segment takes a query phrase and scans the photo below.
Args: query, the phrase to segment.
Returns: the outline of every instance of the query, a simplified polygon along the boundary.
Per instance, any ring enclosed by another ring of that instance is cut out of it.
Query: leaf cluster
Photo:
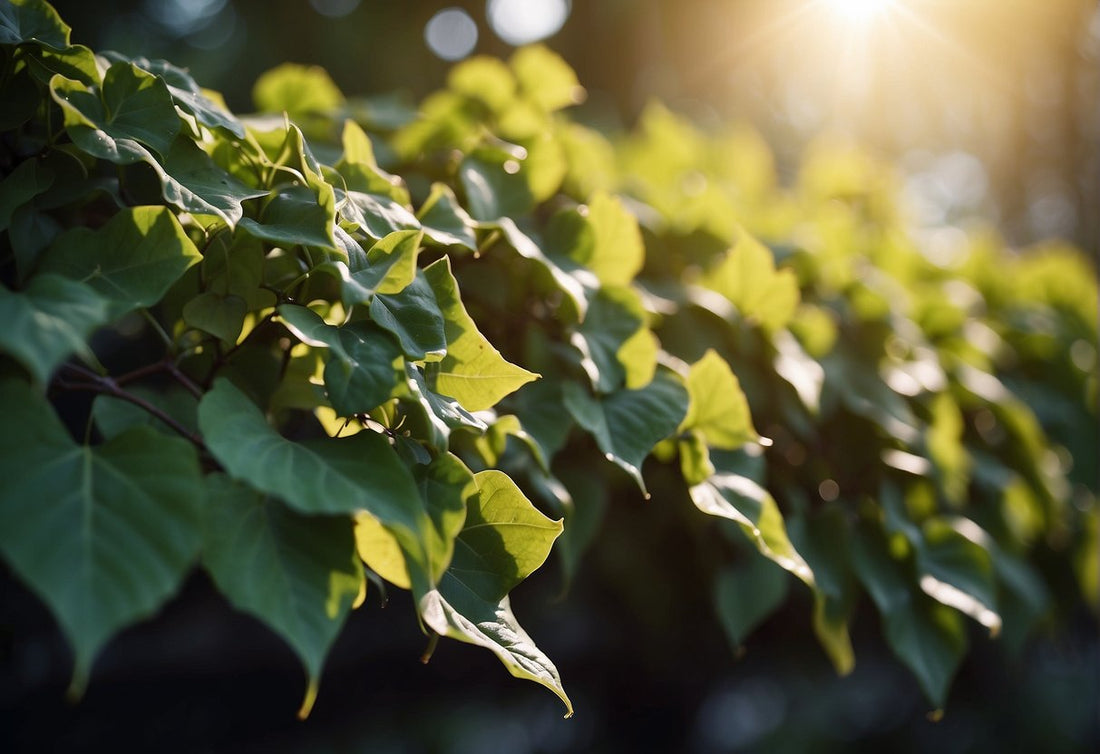
[[[949,262],[929,254],[902,222],[887,170],[861,153],[827,144],[809,152],[793,187],[780,187],[765,142],[745,125],[709,134],[654,103],[631,132],[613,140],[565,114],[584,94],[568,64],[541,45],[518,50],[509,61],[471,58],[401,123],[369,101],[345,98],[322,70],[286,64],[262,76],[255,89],[256,116],[238,117],[177,66],[71,46],[68,28],[45,1],[0,2],[3,117],[0,140],[0,363],[1,453],[0,554],[52,611],[75,650],[74,691],[86,684],[97,651],[118,630],[156,611],[197,563],[235,607],[253,614],[294,647],[309,677],[302,715],[312,707],[326,652],[371,583],[411,591],[423,630],[490,649],[513,675],[546,685],[572,710],[556,668],[514,618],[508,593],[546,560],[555,541],[566,578],[574,577],[612,494],[626,482],[646,496],[655,477],[668,505],[712,517],[722,559],[713,576],[715,608],[735,645],[785,601],[792,582],[813,596],[812,628],[839,673],[854,667],[849,626],[864,595],[880,613],[885,639],[938,707],[969,644],[968,618],[1016,646],[1058,606],[1053,580],[1070,578],[1079,594],[1096,596],[1096,278],[1078,251],[1058,246],[1016,255],[991,235],[961,239]],[[73,392],[94,396],[85,417],[67,415],[63,398]]]

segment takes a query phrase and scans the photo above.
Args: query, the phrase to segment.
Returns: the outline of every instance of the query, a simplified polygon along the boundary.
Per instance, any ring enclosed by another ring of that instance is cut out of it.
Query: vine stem
[[[85,381],[70,381],[58,376],[54,381],[59,387],[69,390],[84,390],[112,396],[131,403],[141,408],[170,427],[201,450],[205,449],[202,439],[197,433],[193,433],[162,410],[144,399],[123,389],[114,378],[103,376],[74,364],[67,364],[62,367],[81,377]]]

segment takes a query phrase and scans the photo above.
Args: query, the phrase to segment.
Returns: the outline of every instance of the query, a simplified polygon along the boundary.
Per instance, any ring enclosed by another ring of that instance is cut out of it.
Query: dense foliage
[[[237,117],[177,66],[71,46],[68,26],[41,0],[0,3],[3,111],[0,115],[0,374],[0,551],[17,576],[47,604],[76,653],[72,692],[84,689],[98,651],[120,629],[156,612],[198,563],[232,605],[261,619],[299,654],[309,679],[302,715],[311,709],[326,654],[347,616],[373,588],[411,590],[424,632],[486,647],[516,676],[546,685],[572,709],[555,666],[519,625],[507,595],[555,549],[566,579],[577,578],[606,508],[635,485],[656,506],[678,506],[711,516],[715,610],[736,645],[799,588],[813,595],[812,628],[839,673],[854,667],[848,624],[864,595],[878,608],[886,641],[938,708],[967,649],[970,619],[1012,646],[1097,593],[1097,289],[1094,272],[1078,251],[1055,244],[1014,254],[989,233],[916,236],[905,228],[888,170],[851,148],[825,144],[809,153],[792,187],[779,186],[766,144],[745,126],[708,134],[655,103],[632,132],[613,141],[563,114],[584,95],[570,67],[543,46],[520,49],[508,62],[478,57],[455,66],[444,88],[410,112],[388,100],[347,100],[321,69],[285,64],[255,84],[256,116]]]

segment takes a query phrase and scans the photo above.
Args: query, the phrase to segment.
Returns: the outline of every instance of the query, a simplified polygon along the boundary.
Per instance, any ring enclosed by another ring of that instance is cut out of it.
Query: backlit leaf
[[[686,381],[690,401],[688,411],[678,431],[695,430],[703,435],[708,446],[723,449],[732,450],[759,438],[750,418],[748,403],[737,379],[727,363],[712,349],[708,349],[702,358],[692,365]]]

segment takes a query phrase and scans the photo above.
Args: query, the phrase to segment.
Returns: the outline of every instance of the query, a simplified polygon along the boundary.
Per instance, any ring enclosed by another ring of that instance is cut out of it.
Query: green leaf
[[[715,266],[708,270],[701,281],[704,286],[721,294],[733,304],[744,318],[758,321],[766,330],[774,332],[783,328],[795,314],[800,298],[797,279],[790,270],[776,270],[772,252],[746,231],[739,229],[735,243]]]
[[[786,598],[789,583],[784,571],[764,557],[752,557],[745,564],[720,570],[715,580],[714,589],[715,607],[721,624],[733,646],[740,647],[748,635],[780,606]]]
[[[949,520],[934,518],[928,520],[922,528],[923,538],[917,548],[917,567],[921,574],[919,584],[921,589],[932,598],[969,616],[988,629],[993,637],[1001,631],[1002,619],[998,612],[993,559],[988,549],[989,536],[969,519],[957,518]]]
[[[637,221],[616,197],[600,193],[592,198],[586,206],[560,213],[554,217],[547,233],[547,247],[552,256],[567,257],[590,270],[602,285],[628,286],[645,262],[645,249]]]
[[[412,364],[406,364],[406,370],[409,380],[407,384],[414,400],[418,401],[427,413],[429,421],[434,425],[433,444],[441,450],[445,450],[447,446],[446,440],[452,428],[466,427],[480,433],[487,429],[487,425],[452,398],[438,393],[430,389],[420,367]]]
[[[380,169],[376,161],[372,144],[368,136],[356,122],[350,119],[344,121],[341,140],[344,154],[334,168],[343,178],[348,188],[355,192],[376,195],[396,201],[399,206],[409,203],[409,196],[401,179]]]
[[[583,101],[585,93],[574,72],[562,57],[543,45],[537,44],[522,47],[511,56],[509,62],[523,95],[536,103],[548,113]]]
[[[492,111],[499,112],[509,105],[515,94],[516,82],[512,73],[502,61],[488,56],[476,56],[463,61],[448,72],[447,83],[451,90],[482,102]]]
[[[431,535],[431,522],[420,503],[414,478],[385,437],[370,430],[345,438],[294,442],[281,437],[267,423],[262,413],[239,389],[226,379],[218,379],[199,404],[199,423],[207,448],[230,474],[262,492],[280,498],[297,511],[307,514],[352,513],[363,510],[375,517],[395,536],[413,567],[426,579],[433,569],[426,543]]]
[[[420,229],[420,223],[412,212],[402,204],[386,196],[336,188],[335,193],[337,208],[342,218],[357,225],[370,237],[380,239],[396,231],[412,229],[416,230]]]
[[[757,440],[759,436],[753,426],[747,400],[736,377],[725,360],[712,349],[708,349],[702,358],[692,365],[686,381],[689,397],[688,412],[679,428],[680,433],[691,430],[702,434],[708,446],[721,449],[734,450],[749,442]]]
[[[21,162],[0,183],[0,232],[9,229],[14,211],[48,190],[54,182],[54,171],[41,159],[28,159]]]
[[[894,652],[913,672],[928,699],[940,709],[944,706],[951,681],[967,649],[966,632],[958,613],[933,601],[915,588],[904,564],[892,556],[885,535],[879,527],[863,526],[858,532],[852,552],[854,569],[883,617],[887,641]]]
[[[537,511],[507,476],[497,471],[486,471],[475,475],[478,492],[469,499],[465,523],[458,537],[451,566],[444,575],[437,590],[418,592],[418,605],[424,622],[436,633],[487,648],[496,654],[513,676],[532,680],[549,688],[567,705],[567,715],[572,715],[572,708],[555,667],[522,629],[511,612],[507,592],[546,560],[554,540],[562,531],[561,521],[552,521]]]
[[[527,213],[534,205],[534,199],[520,163],[511,153],[501,149],[479,149],[467,155],[459,167],[458,176],[466,196],[471,217],[479,221],[495,221],[504,217],[516,217]]]
[[[292,118],[313,113],[328,113],[342,106],[345,101],[342,94],[327,72],[319,66],[308,66],[292,63],[284,63],[262,74],[255,82],[252,92],[253,101],[258,111],[276,113],[286,111]]]
[[[588,305],[588,296],[581,279],[591,279],[591,274],[566,257],[553,258],[546,255],[540,247],[526,234],[522,232],[511,218],[502,218],[494,223],[483,223],[482,227],[499,229],[508,243],[520,256],[533,261],[547,272],[559,290],[566,295],[575,309],[576,319],[580,320],[585,317]]]
[[[845,512],[840,505],[831,505],[810,520],[802,516],[796,516],[787,520],[788,532],[793,544],[812,570],[815,580],[813,624],[815,633],[838,673],[845,676],[854,669],[855,659],[848,628],[849,619],[854,607],[856,596],[856,587],[851,570],[849,552],[850,535]]]
[[[0,549],[12,568],[50,608],[76,652],[72,690],[82,692],[98,649],[120,629],[153,614],[177,588],[198,553],[200,540],[201,474],[195,449],[188,441],[139,426],[95,448],[75,444],[45,399],[20,382],[0,382],[0,410],[9,428],[0,435]]]
[[[514,616],[508,598],[504,598],[496,605],[487,604],[463,586],[458,580],[447,574],[442,580],[440,589],[427,592],[418,601],[420,614],[425,624],[438,634],[486,648],[495,654],[512,676],[533,681],[551,690],[566,705],[566,717],[572,717],[573,707],[565,692],[558,670],[551,660],[539,649]]]
[[[162,194],[165,200],[177,208],[195,214],[205,214],[219,216],[232,228],[244,217],[242,203],[247,200],[265,196],[270,192],[263,189],[253,189],[222,169],[197,145],[186,137],[180,137],[172,145],[163,162],[163,169],[151,162],[160,179]]]
[[[221,294],[207,291],[189,300],[184,306],[182,312],[184,320],[187,325],[211,334],[229,344],[235,344],[241,332],[248,309],[247,301],[237,296]]]
[[[454,556],[447,572],[486,603],[496,604],[527,576],[543,564],[548,555],[553,542],[563,531],[562,521],[552,521],[536,509],[507,475],[500,471],[490,470],[474,474],[478,494],[470,498],[463,528],[458,535]]]
[[[235,607],[256,617],[287,641],[304,664],[309,684],[299,716],[306,717],[312,704],[325,658],[360,592],[365,588],[363,572],[356,555],[350,521],[345,517],[305,516],[224,475],[215,473],[208,478],[203,534],[203,564],[222,593]]]
[[[434,388],[438,393],[452,397],[469,411],[477,411],[491,408],[504,397],[530,381],[537,379],[537,375],[506,361],[478,330],[461,301],[457,283],[451,271],[449,258],[445,257],[428,266],[424,271],[444,318],[447,347],[446,356],[440,361]]]
[[[689,487],[692,502],[704,513],[734,521],[762,554],[796,576],[811,587],[815,587],[814,574],[788,538],[783,517],[774,499],[768,491],[749,478],[720,469],[717,473],[705,482]]]
[[[460,205],[450,187],[442,183],[433,183],[429,195],[416,215],[426,236],[437,244],[462,246],[472,251],[477,250],[477,240],[474,231],[476,223]]]
[[[0,44],[15,45],[31,42],[47,47],[61,50],[69,47],[70,27],[64,23],[52,6],[42,0],[11,0],[0,6]]]
[[[89,361],[95,360],[86,340],[91,333],[109,320],[107,302],[87,286],[53,274],[39,274],[32,279],[25,290],[15,293],[0,285],[0,320],[5,324],[0,330],[0,351],[10,354],[23,364],[40,385],[46,385],[56,367],[74,353]]]
[[[445,356],[447,348],[444,318],[435,299],[435,295],[427,278],[421,270],[417,270],[414,280],[399,293],[393,295],[377,294],[370,303],[370,316],[375,323],[392,333],[397,339],[406,358],[416,360],[438,361]]]
[[[367,251],[365,260],[349,259],[350,279],[344,282],[344,300],[348,303],[368,303],[377,294],[397,294],[414,281],[417,271],[416,262],[423,233],[418,230],[400,230],[390,233],[378,241]]]
[[[241,139],[247,137],[244,125],[221,104],[205,94],[187,71],[163,60],[151,60],[141,56],[128,61],[146,71],[162,78],[166,83],[176,105],[194,117],[200,123],[208,128],[222,130],[226,135]],[[106,54],[109,59],[117,60],[122,58],[116,54]]]
[[[56,273],[84,283],[109,302],[113,317],[158,303],[189,267],[201,260],[201,256],[172,212],[165,207],[141,206],[119,211],[102,227],[94,231],[84,227],[74,228],[58,238],[41,258],[40,271]]]
[[[274,190],[261,211],[259,221],[245,216],[239,225],[256,238],[281,246],[293,246],[298,245],[329,249],[338,249],[334,236],[335,214],[335,197],[331,186],[321,183],[314,187],[299,183],[282,185]]]
[[[119,156],[133,149],[134,143],[148,147],[161,156],[166,154],[180,131],[181,122],[171,95],[164,81],[130,63],[119,62],[112,65],[104,75],[102,87],[98,94],[82,83],[56,75],[50,82],[51,93],[64,112],[66,128],[75,143],[90,154],[120,164],[126,164]]]
[[[625,385],[629,390],[643,387],[652,379],[656,368],[658,345],[647,325],[647,316],[639,296],[633,289],[626,287],[602,287],[589,301],[585,319],[570,338],[570,343],[582,354],[581,365],[598,393],[610,393]]]
[[[648,495],[641,473],[642,462],[656,444],[675,432],[687,410],[688,394],[680,379],[668,369],[659,368],[651,382],[643,388],[635,390],[623,390],[598,398],[592,397],[575,383],[567,383],[564,388],[564,405],[579,424],[591,434],[608,459],[623,468],[638,484],[644,494]]]
[[[352,322],[341,327],[330,326],[317,314],[303,306],[283,304],[277,308],[283,321],[300,340],[310,345],[327,347],[330,353],[324,372],[325,385],[334,409],[341,417],[368,412],[388,400],[398,382],[397,371],[402,354],[398,345],[390,334],[370,321]]]

